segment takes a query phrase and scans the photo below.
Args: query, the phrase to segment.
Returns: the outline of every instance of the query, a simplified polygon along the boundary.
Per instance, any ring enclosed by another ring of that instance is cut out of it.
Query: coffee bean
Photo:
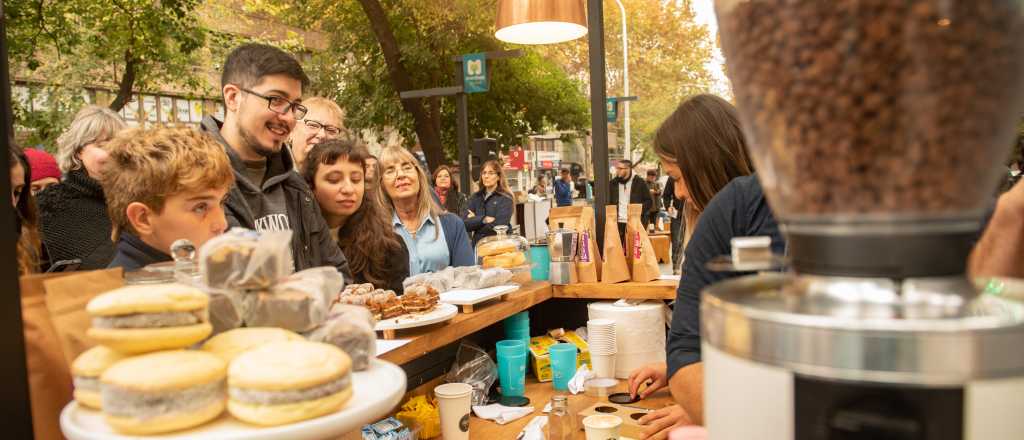
[[[774,168],[777,183],[765,191],[777,214],[784,217],[795,215],[895,213],[917,215],[941,215],[981,208],[1001,175],[999,169],[1024,109],[1024,5],[1018,0],[749,0],[719,5],[720,34],[727,67],[756,165]]]

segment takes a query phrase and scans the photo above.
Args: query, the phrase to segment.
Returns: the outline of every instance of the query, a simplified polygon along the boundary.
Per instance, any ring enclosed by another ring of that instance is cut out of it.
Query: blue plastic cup
[[[531,261],[533,265],[531,272],[531,278],[536,281],[546,281],[549,279],[550,261],[550,254],[547,245],[533,245],[531,248]]]
[[[527,360],[526,349],[521,340],[500,340],[496,346],[499,381],[502,391],[502,395],[507,396],[523,396],[525,392],[525,380]]]
[[[555,390],[563,391],[568,389],[568,382],[575,375],[577,364],[577,347],[570,343],[558,343],[549,347],[549,355],[553,377],[552,382]]]

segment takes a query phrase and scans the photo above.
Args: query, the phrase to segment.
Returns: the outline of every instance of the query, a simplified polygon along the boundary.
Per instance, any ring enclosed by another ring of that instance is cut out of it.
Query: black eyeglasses
[[[246,88],[240,88],[240,90],[253,95],[259,97],[268,101],[268,109],[279,114],[287,114],[289,111],[293,113],[296,119],[302,120],[308,112],[307,108],[301,104],[290,101],[289,100],[279,96],[268,96],[251,90]]]
[[[315,131],[313,132],[323,129],[326,134],[330,136],[335,137],[341,134],[342,130],[338,127],[332,125],[326,124],[313,120],[304,120],[303,122],[308,129]]]

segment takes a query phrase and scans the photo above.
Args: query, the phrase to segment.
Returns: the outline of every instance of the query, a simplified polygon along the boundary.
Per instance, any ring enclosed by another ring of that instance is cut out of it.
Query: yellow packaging
[[[439,410],[437,406],[428,401],[426,397],[421,395],[413,397],[403,404],[400,411],[394,417],[411,429],[418,426],[420,428],[418,435],[421,439],[433,438],[441,435]]]
[[[530,341],[531,362],[534,374],[539,382],[547,382],[552,380],[552,374],[548,349],[552,345],[563,342],[572,343],[578,348],[579,352],[577,355],[577,368],[585,364],[590,368],[590,356],[587,342],[580,337],[573,331],[568,331],[562,337],[557,340],[547,335],[532,337]]]

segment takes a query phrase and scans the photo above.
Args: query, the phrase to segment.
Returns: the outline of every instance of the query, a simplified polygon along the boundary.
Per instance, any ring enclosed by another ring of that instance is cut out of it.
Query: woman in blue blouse
[[[501,225],[507,226],[511,232],[511,220],[514,214],[514,200],[503,173],[501,164],[493,159],[483,163],[480,174],[479,190],[470,197],[468,204],[468,211],[463,219],[467,230],[473,234],[473,244],[477,243],[484,237],[496,235],[494,227]]]
[[[393,146],[383,150],[380,160],[382,195],[386,204],[391,210],[394,229],[403,239],[409,251],[409,263],[410,275],[441,270],[449,266],[471,266],[475,264],[475,256],[464,225],[458,216],[445,212],[436,202],[429,187],[429,179],[412,154],[403,147]]]

